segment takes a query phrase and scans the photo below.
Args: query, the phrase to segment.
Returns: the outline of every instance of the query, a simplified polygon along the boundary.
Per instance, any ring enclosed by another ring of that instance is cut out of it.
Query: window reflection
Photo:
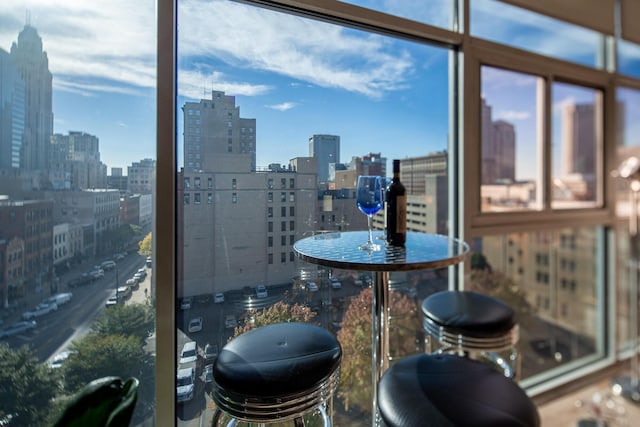
[[[538,94],[538,88],[542,81],[538,77],[491,67],[483,66],[481,70],[482,91],[481,108],[481,211],[492,212],[523,210],[536,210],[541,208],[539,168],[541,153],[541,143],[542,131],[538,120],[540,100]]]

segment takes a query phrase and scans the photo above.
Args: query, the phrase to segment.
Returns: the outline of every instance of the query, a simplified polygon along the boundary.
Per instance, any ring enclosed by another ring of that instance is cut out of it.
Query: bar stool
[[[492,367],[482,362],[450,354],[419,354],[403,358],[387,370],[382,376],[378,386],[378,412],[387,427],[534,427],[540,426],[539,414],[536,407],[524,391],[511,379],[506,377]]]
[[[325,329],[310,324],[293,322],[273,324],[257,328],[237,337],[223,347],[214,363],[212,397],[217,407],[213,419],[212,426],[217,426],[225,414],[231,418],[226,426],[233,426],[239,421],[263,424],[292,421],[296,427],[304,425],[303,415],[318,410],[326,427],[331,426],[332,397],[339,384],[339,374],[342,352],[339,342]]]
[[[515,379],[519,371],[519,356],[516,347],[519,337],[519,329],[514,310],[501,300],[487,295],[469,291],[451,291],[447,290],[435,293],[426,298],[422,305],[424,330],[433,338],[428,340],[428,352],[449,353],[456,353],[475,358],[484,359],[503,371],[505,376]],[[506,357],[501,357],[500,352],[509,352]],[[433,341],[441,346],[437,349]]]

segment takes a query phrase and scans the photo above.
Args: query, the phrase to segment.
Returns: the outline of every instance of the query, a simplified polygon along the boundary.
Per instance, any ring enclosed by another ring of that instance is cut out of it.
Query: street
[[[131,253],[118,262],[116,268],[105,272],[104,276],[90,284],[72,288],[67,288],[67,283],[72,279],[90,270],[95,265],[100,265],[108,256],[88,260],[79,265],[74,265],[70,270],[59,277],[59,287],[58,292],[71,292],[73,296],[71,301],[59,307],[55,312],[36,318],[37,326],[34,330],[2,340],[12,348],[17,348],[23,345],[27,345],[32,348],[39,361],[47,361],[53,356],[67,347],[72,340],[85,334],[89,331],[92,323],[105,307],[105,301],[114,293],[117,286],[122,286],[126,280],[132,276],[138,268],[143,267],[146,258],[136,253]],[[4,320],[3,328],[13,323],[20,320],[21,313],[34,307],[41,301],[50,296],[48,292],[32,295],[20,310],[16,310]],[[151,280],[149,274],[145,281]],[[142,293],[143,284],[139,286]]]

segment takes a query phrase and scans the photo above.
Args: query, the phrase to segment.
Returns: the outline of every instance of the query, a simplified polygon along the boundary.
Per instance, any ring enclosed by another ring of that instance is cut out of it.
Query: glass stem
[[[373,243],[372,234],[372,215],[367,215],[368,219],[368,223],[369,239],[369,243],[371,244]]]

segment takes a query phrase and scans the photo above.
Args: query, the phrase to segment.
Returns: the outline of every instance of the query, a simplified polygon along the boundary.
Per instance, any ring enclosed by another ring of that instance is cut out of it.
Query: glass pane
[[[391,175],[391,159],[402,159],[401,171],[408,195],[408,226],[409,230],[447,233],[448,197],[447,181],[449,120],[449,51],[230,1],[206,2],[194,8],[187,2],[179,2],[178,79],[179,190],[178,272],[177,295],[182,300],[177,315],[177,354],[188,341],[195,341],[200,354],[215,345],[220,350],[234,336],[264,323],[295,319],[315,323],[335,333],[344,348],[343,365],[351,366],[357,377],[343,377],[335,401],[335,425],[370,425],[372,384],[360,378],[371,378],[371,306],[365,303],[371,295],[371,273],[359,271],[331,270],[299,261],[293,251],[294,242],[317,233],[367,229],[367,218],[357,209],[355,195],[357,175]],[[394,340],[394,355],[422,347],[418,297],[446,286],[447,276],[441,272],[418,272],[398,278],[398,308],[402,315],[393,327],[411,338],[409,346]],[[178,423],[210,422],[212,414],[210,387],[197,376],[194,396],[177,405]],[[210,192],[212,203],[194,204],[197,193]],[[365,337],[365,348],[356,348],[355,334]],[[213,360],[203,356],[196,368],[202,369]],[[379,212],[373,226],[380,231],[383,217]],[[195,188],[195,182],[212,184],[207,190]],[[202,319],[202,330],[191,319]]]
[[[481,211],[486,212],[493,212],[540,209],[539,194],[540,189],[539,176],[541,130],[538,123],[538,106],[540,102],[538,95],[538,86],[542,84],[542,80],[535,76],[484,66],[481,70],[481,195]]]
[[[538,14],[494,0],[471,0],[470,5],[470,30],[472,35],[492,41],[532,52],[592,67],[602,68],[603,64],[600,58],[600,48],[603,37],[600,33],[545,16]]]
[[[516,311],[520,328],[520,338],[518,346],[521,357],[522,379],[548,378],[562,367],[573,368],[596,356],[602,356],[604,340],[600,326],[604,320],[601,302],[602,274],[600,267],[604,264],[600,257],[602,240],[597,229],[581,228],[544,232],[520,233],[483,237],[473,241],[472,271],[467,288],[495,296],[509,303]]]
[[[398,1],[376,0],[351,0],[343,2],[379,11],[404,18],[431,25],[447,29],[454,29],[454,7],[456,0],[427,0],[406,2]]]
[[[155,359],[153,298],[155,294],[151,240],[155,183],[156,51],[155,5],[154,1],[81,3],[25,2],[0,3],[0,235],[0,383],[3,390],[0,406],[0,425],[53,425],[69,398],[89,382],[108,376],[140,380],[131,426],[153,423],[155,400]]]
[[[631,254],[632,243],[629,231],[638,220],[632,216],[632,201],[636,193],[632,192],[631,182],[638,178],[636,174],[630,179],[617,178],[615,181],[616,199],[617,197],[616,210],[619,225],[617,229],[619,235],[617,241],[616,272],[618,279],[617,294],[616,298],[617,304],[616,315],[619,350],[630,349],[630,317],[632,296],[631,291],[637,289],[637,261]],[[617,106],[619,113],[618,131],[619,138],[617,148],[617,165],[621,165],[628,159],[634,156],[640,159],[640,143],[637,117],[640,112],[640,90],[628,88],[618,88],[617,93]]]
[[[618,62],[618,69],[620,73],[633,77],[638,78],[640,77],[640,46],[636,44],[619,39],[617,44]]]
[[[553,116],[552,121],[552,180],[553,186],[552,207],[556,209],[587,207],[598,205],[601,185],[602,133],[602,123],[601,92],[590,88],[555,82],[552,87]]]

